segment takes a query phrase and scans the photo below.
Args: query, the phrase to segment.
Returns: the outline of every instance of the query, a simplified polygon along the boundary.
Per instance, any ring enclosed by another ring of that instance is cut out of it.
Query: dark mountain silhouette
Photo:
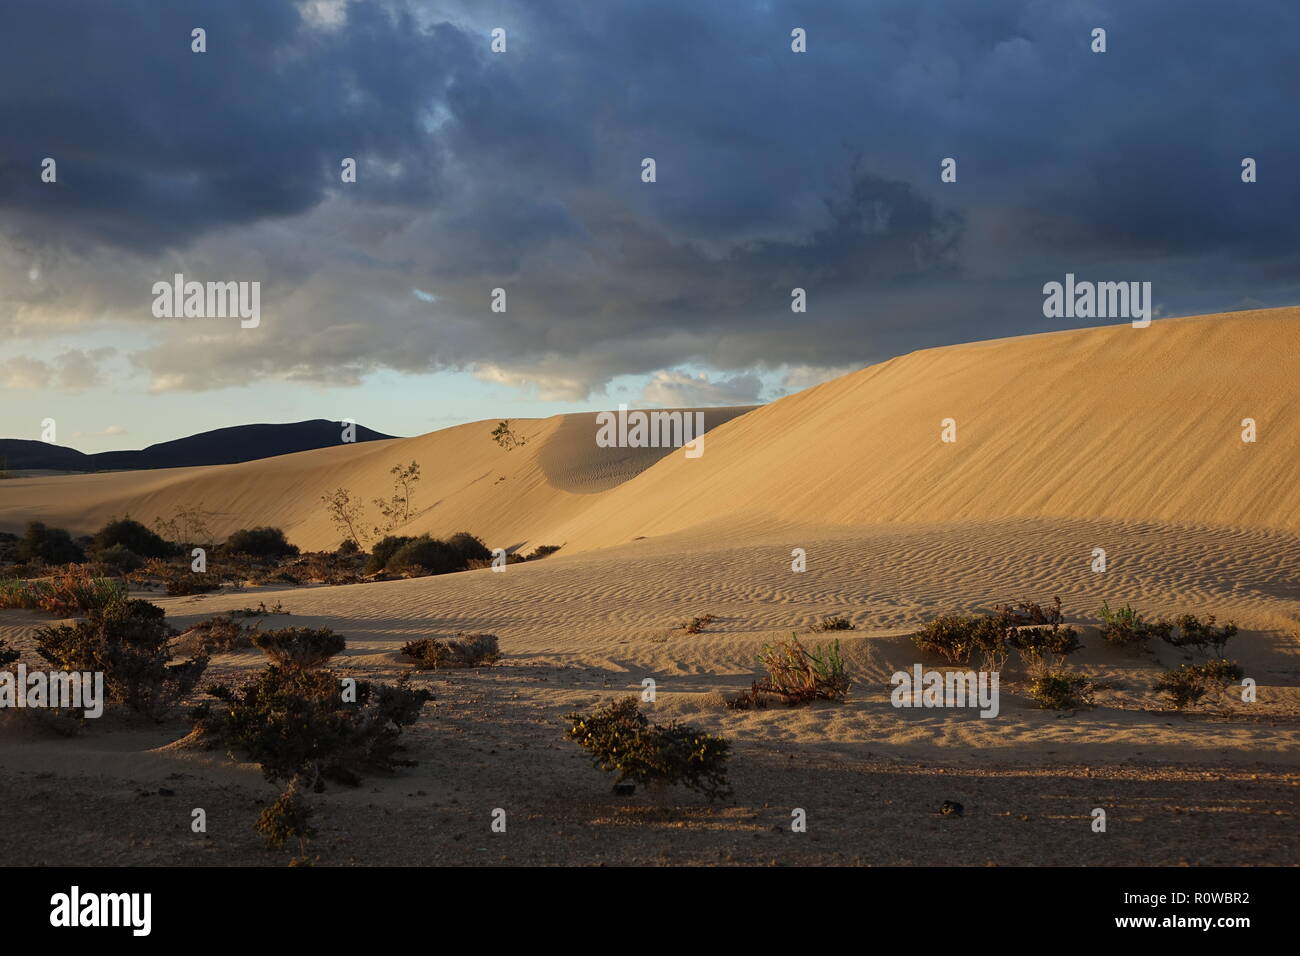
[[[68,471],[137,470],[237,463],[341,444],[342,423],[318,419],[294,423],[245,425],[218,429],[150,446],[142,450],[105,452],[87,455],[74,449],[31,440],[0,439],[0,465],[9,470],[47,469]],[[355,431],[357,443],[392,438],[357,424]]]

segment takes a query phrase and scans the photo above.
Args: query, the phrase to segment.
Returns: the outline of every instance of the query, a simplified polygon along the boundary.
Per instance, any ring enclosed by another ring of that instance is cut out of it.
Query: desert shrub
[[[5,667],[17,661],[20,657],[20,652],[10,647],[5,639],[0,639],[0,667]]]
[[[387,571],[439,574],[464,570],[466,566],[465,561],[457,551],[444,541],[423,535],[408,542],[398,549],[386,563]]]
[[[373,532],[377,537],[410,520],[415,485],[420,481],[420,465],[413,460],[408,466],[397,465],[390,469],[390,474],[393,478],[393,493],[389,499],[375,498],[373,502],[385,520],[383,528],[375,527]]]
[[[846,618],[841,616],[828,616],[811,626],[810,630],[814,632],[820,632],[844,630],[852,630],[856,627]]]
[[[1198,670],[1208,682],[1224,689],[1229,684],[1242,681],[1244,674],[1244,670],[1240,665],[1225,658],[1220,657],[1208,661],[1197,666]]]
[[[289,840],[297,840],[300,852],[305,855],[305,842],[317,834],[310,821],[315,809],[298,793],[297,781],[291,781],[284,793],[261,813],[255,825],[255,830],[267,838],[269,847],[280,850]]]
[[[688,621],[678,624],[676,628],[684,630],[687,634],[698,634],[703,632],[707,626],[716,620],[715,616],[709,613],[693,617]]]
[[[748,690],[742,692],[734,697],[724,698],[723,703],[727,709],[738,710],[746,710],[766,708],[769,696],[765,694],[756,680]]]
[[[341,556],[352,556],[361,553],[361,549],[358,543],[351,538],[346,538],[339,546],[336,553]]]
[[[1057,669],[1041,671],[1031,682],[1029,692],[1032,699],[1043,709],[1064,710],[1093,705],[1094,682],[1082,674]]]
[[[206,690],[217,702],[204,702],[192,712],[198,740],[241,753],[260,765],[267,780],[278,781],[300,777],[318,791],[326,779],[355,786],[364,771],[391,771],[411,763],[398,758],[400,729],[415,722],[425,702],[433,698],[426,690],[411,690],[404,680],[395,685],[356,681],[354,701],[345,701],[341,681],[331,670],[271,665],[254,680],[235,689],[221,683]]]
[[[35,595],[36,606],[58,617],[66,617],[102,609],[125,600],[127,595],[127,588],[122,581],[107,577],[93,577],[84,566],[70,565],[65,569],[54,573],[48,580],[29,582],[28,589]]]
[[[290,627],[257,634],[253,638],[253,645],[260,649],[274,664],[288,668],[306,669],[319,667],[346,647],[346,639],[329,628]]]
[[[1008,642],[1020,652],[1031,663],[1053,658],[1058,665],[1065,657],[1082,648],[1075,630],[1071,627],[1045,626],[1016,627],[1009,633]]]
[[[911,636],[915,646],[924,652],[937,654],[952,664],[969,664],[977,653],[985,670],[998,671],[1004,666],[1012,648],[1018,649],[1032,669],[1041,669],[1046,666],[1045,657],[1055,658],[1058,666],[1064,657],[1080,647],[1075,629],[1064,626],[1059,596],[1050,606],[1025,601],[996,605],[992,614],[942,615],[931,620]]]
[[[221,589],[221,582],[207,575],[188,571],[182,571],[167,575],[164,581],[166,595],[176,596],[209,593]]]
[[[635,696],[607,703],[588,716],[576,712],[565,716],[571,725],[566,735],[590,753],[594,766],[606,772],[617,772],[616,784],[628,780],[643,784],[681,785],[705,794],[710,800],[731,795],[725,773],[725,765],[730,752],[730,742],[674,721],[666,726],[651,724],[641,712]]]
[[[197,507],[188,507],[176,504],[172,517],[157,517],[154,522],[155,528],[161,537],[177,546],[177,551],[184,551],[196,545],[211,546],[214,536],[207,519],[213,516],[203,510],[202,503]]]
[[[235,609],[227,613],[231,617],[256,617],[272,615],[288,615],[291,613],[284,609],[281,602],[277,601],[276,604],[268,608],[264,601],[260,601],[257,608],[246,607],[241,609]]]
[[[1216,626],[1216,616],[1210,615],[1204,622],[1191,614],[1184,614],[1175,619],[1176,631],[1170,630],[1161,634],[1162,639],[1174,646],[1181,648],[1194,648],[1214,658],[1222,658],[1224,646],[1239,631],[1235,624],[1229,623],[1221,627]]]
[[[100,552],[95,556],[98,562],[122,573],[127,573],[138,570],[144,566],[145,562],[143,558],[123,545],[117,544]]]
[[[339,486],[334,492],[320,496],[320,501],[325,505],[329,518],[342,537],[351,539],[364,545],[369,539],[361,523],[363,518],[365,507],[359,498],[354,499],[350,490]]]
[[[151,558],[146,560],[142,568],[126,573],[129,580],[139,584],[147,584],[160,583],[168,595],[187,595],[212,592],[221,589],[221,579],[213,569],[202,573],[192,571],[189,562],[174,563],[161,559]]]
[[[213,654],[254,647],[253,636],[256,632],[255,628],[239,624],[231,616],[216,616],[194,625],[177,638],[174,646],[186,654]]]
[[[21,579],[12,578],[0,580],[0,609],[35,609],[39,607],[39,592],[35,582],[28,582]]]
[[[1165,673],[1155,682],[1154,689],[1163,694],[1174,707],[1180,710],[1197,703],[1212,689],[1223,690],[1229,684],[1241,680],[1244,675],[1243,668],[1231,661],[1221,657],[1199,665],[1186,665],[1176,670]]]
[[[298,556],[299,549],[288,542],[282,529],[274,527],[263,526],[254,528],[237,530],[228,537],[223,546],[224,550],[228,552],[255,556],[276,558]]]
[[[1060,598],[1056,597],[1053,604],[1046,607],[1031,602],[1021,602],[1017,605],[1001,605],[996,610],[1007,626],[1007,643],[1018,651],[1032,673],[1038,677],[1050,678],[1054,675],[1065,675],[1063,668],[1067,657],[1082,647],[1075,629],[1064,625]]]
[[[173,555],[178,550],[155,532],[139,522],[126,516],[122,518],[112,518],[94,537],[94,547],[99,551],[104,551],[117,545],[121,545],[138,555],[149,558],[163,558]]]
[[[538,560],[549,556],[559,551],[562,546],[552,545],[539,545],[525,557],[525,560]]]
[[[526,444],[528,440],[517,435],[512,428],[509,420],[501,420],[491,434],[492,438],[503,448],[508,451]]]
[[[160,721],[175,704],[195,687],[209,662],[206,656],[199,656],[174,665],[168,641],[175,634],[166,622],[164,610],[146,601],[122,600],[92,611],[87,618],[73,624],[36,629],[37,651],[43,659],[56,668],[67,671],[102,671],[109,700]]]
[[[482,540],[468,532],[461,531],[454,534],[447,540],[447,544],[460,555],[466,564],[471,560],[490,561],[493,556],[493,552],[485,544]]]
[[[404,546],[414,540],[411,536],[389,536],[379,540],[372,549],[365,568],[365,573],[372,574],[384,570],[391,558]]]
[[[1010,627],[1018,627],[1030,625],[1041,625],[1058,626],[1063,623],[1062,604],[1060,597],[1055,597],[1052,604],[1046,605],[1025,601],[995,605],[994,612],[1004,618]]]
[[[953,664],[968,664],[975,652],[996,653],[1006,648],[1006,629],[1004,622],[997,617],[986,615],[940,615],[925,624],[921,630],[912,635],[913,644],[921,651],[936,654]]]
[[[819,699],[841,701],[845,699],[851,682],[847,676],[838,640],[813,650],[806,649],[793,634],[791,640],[775,646],[768,645],[759,659],[759,664],[765,668],[768,677],[757,684],[757,690],[781,696],[791,705],[809,702]]]
[[[1164,694],[1175,708],[1180,710],[1196,703],[1207,693],[1209,688],[1203,676],[1193,667],[1185,667],[1165,673],[1155,682],[1154,689],[1158,692]]]
[[[318,582],[333,585],[359,583],[363,580],[360,571],[365,559],[358,552],[350,555],[339,552],[310,552],[302,555],[280,570],[314,583]]]
[[[443,640],[426,638],[407,643],[401,648],[401,654],[414,662],[417,669],[471,668],[495,663],[500,658],[498,637],[485,633],[473,634],[459,633],[455,638]]]
[[[66,530],[59,528],[48,528],[43,522],[33,521],[28,523],[24,537],[18,544],[17,553],[21,561],[39,560],[47,564],[61,564],[85,561],[85,551],[74,541]]]
[[[1173,626],[1167,622],[1161,621],[1150,622],[1144,619],[1135,609],[1128,605],[1112,610],[1106,601],[1098,612],[1102,622],[1100,630],[1105,640],[1109,643],[1122,646],[1136,644],[1144,645],[1153,637],[1167,638]]]

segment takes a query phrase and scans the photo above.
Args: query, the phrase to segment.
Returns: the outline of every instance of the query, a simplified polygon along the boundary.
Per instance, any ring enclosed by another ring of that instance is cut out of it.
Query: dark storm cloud
[[[169,325],[157,349],[134,356],[166,387],[202,388],[281,374],[316,381],[351,380],[372,369],[476,368],[503,382],[535,381],[554,394],[581,395],[616,376],[702,362],[734,374],[782,364],[839,368],[919,347],[1061,327],[1041,314],[1041,284],[1071,271],[1102,279],[1151,280],[1164,314],[1296,301],[1300,128],[1290,117],[1300,84],[1297,7],[1280,3],[1018,2],[624,3],[541,0],[479,4],[350,3],[337,27],[313,5],[262,3],[53,2],[12,9],[0,38],[0,234],[9,245],[0,267],[11,279],[39,260],[44,279],[10,297],[41,317],[64,311],[148,318],[143,289],[179,261],[222,277],[263,279],[265,323],[257,334],[196,342],[192,329]],[[59,158],[59,185],[38,183],[42,156]],[[341,157],[360,160],[359,183],[339,184]],[[1260,182],[1240,183],[1241,157],[1259,160]],[[207,28],[209,53],[189,52],[191,27]],[[508,53],[489,53],[489,30],[507,28]],[[807,289],[809,313],[790,313],[790,288]],[[808,54],[789,52],[793,26],[808,30]],[[957,158],[958,182],[939,183],[939,161]],[[509,312],[488,311],[493,287],[508,289]],[[1089,52],[1092,28],[1108,30],[1108,53]],[[655,157],[659,181],[641,183],[640,161]]]
[[[0,94],[0,127],[7,131],[0,153],[0,204],[8,220],[52,242],[100,242],[140,249],[166,248],[223,227],[298,214],[320,203],[337,182],[341,158],[379,155],[399,172],[370,171],[375,199],[418,203],[433,200],[440,189],[441,146],[425,129],[428,108],[454,79],[474,64],[465,35],[446,27],[420,31],[409,14],[366,4],[353,7],[347,31],[309,30],[294,5],[278,2],[160,3],[155,0],[47,0],[8,8],[0,42],[4,89]],[[59,182],[49,187],[33,175],[47,155],[59,162]],[[207,53],[191,53],[190,32],[196,26],[207,30]]]

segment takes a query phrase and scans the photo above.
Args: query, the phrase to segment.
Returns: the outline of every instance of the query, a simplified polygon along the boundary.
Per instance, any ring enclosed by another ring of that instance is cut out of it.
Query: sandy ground
[[[742,545],[708,544],[709,535],[641,542],[603,552],[439,577],[339,587],[158,599],[178,627],[246,603],[281,601],[292,614],[266,624],[331,625],[350,639],[337,665],[345,673],[391,679],[405,669],[395,651],[413,636],[485,629],[499,635],[507,658],[496,668],[416,676],[437,698],[408,738],[416,768],[319,795],[321,834],[313,850],[322,863],[868,863],[1125,864],[1296,863],[1300,790],[1300,592],[1293,577],[1300,538],[1177,528],[1015,520],[994,525],[890,527],[835,536],[806,529]],[[216,754],[165,748],[188,730],[181,721],[149,729],[107,722],[75,739],[8,738],[0,746],[4,778],[0,833],[33,847],[31,862],[282,863],[286,855],[264,851],[250,825],[276,791],[255,768]],[[975,608],[1003,598],[1047,596],[1061,594],[1069,616],[1085,629],[1080,669],[1108,684],[1095,709],[1063,714],[1039,710],[1025,696],[1017,670],[1006,672],[1000,716],[984,721],[970,712],[898,710],[889,705],[889,674],[920,659],[903,634],[934,611]],[[640,688],[645,676],[657,681],[659,720],[677,718],[733,739],[733,799],[713,806],[688,792],[613,797],[607,780],[563,736],[564,714]],[[1214,611],[1244,625],[1232,654],[1260,684],[1257,704],[1223,699],[1187,715],[1166,711],[1149,686],[1161,669],[1182,662],[1168,647],[1152,653],[1101,647],[1092,610],[1102,597],[1134,600],[1153,613]],[[856,683],[848,703],[737,712],[724,709],[720,698],[748,686],[761,645],[832,613],[846,614],[857,628],[840,634]],[[1087,543],[1102,539],[1127,558],[1105,575],[1089,573]],[[22,647],[38,614],[0,612],[0,633]],[[213,678],[263,666],[250,651],[214,659]],[[671,625],[706,610],[719,619],[701,635],[686,635]],[[809,571],[792,573],[787,557],[791,541],[809,550]],[[187,832],[191,808],[208,812],[207,838]],[[961,820],[938,816],[936,811],[949,798],[966,806]],[[490,814],[498,806],[507,811],[507,833],[490,832]],[[791,810],[808,811],[808,833],[790,833]],[[1095,807],[1108,811],[1106,834],[1089,829]],[[1197,573],[1212,554],[1214,577]]]
[[[396,651],[411,638],[487,630],[499,636],[505,657],[498,667],[414,677],[438,697],[407,736],[414,769],[318,795],[320,835],[310,851],[327,864],[554,863],[1298,864],[1300,855],[1300,505],[1295,472],[1300,456],[1300,310],[1277,310],[1067,332],[914,353],[754,410],[719,410],[699,460],[657,450],[595,449],[591,415],[524,422],[529,444],[505,453],[478,423],[421,436],[208,469],[23,479],[0,483],[0,524],[17,527],[30,516],[86,531],[122,510],[144,519],[201,503],[230,527],[279,523],[304,548],[337,543],[316,499],[342,484],[369,498],[385,493],[388,467],[415,456],[425,467],[418,514],[402,532],[469,530],[498,546],[563,544],[559,555],[505,569],[360,585],[157,598],[177,628],[248,603],[281,601],[292,615],[266,623],[331,626],[349,639],[337,670],[390,679],[405,670]],[[183,720],[148,728],[108,718],[74,739],[35,738],[12,726],[0,736],[0,835],[18,863],[284,863],[288,854],[265,851],[251,824],[278,789],[229,756],[168,747],[189,730]],[[905,635],[934,615],[1059,596],[1086,645],[1071,663],[1104,685],[1095,708],[1062,714],[1035,708],[1014,665],[1003,674],[1000,715],[892,708],[889,675],[924,662]],[[656,719],[678,719],[731,738],[733,799],[713,805],[687,792],[619,796],[564,735],[564,713],[639,690],[645,677],[657,681]],[[1147,615],[1212,614],[1242,627],[1227,651],[1259,685],[1256,703],[1228,694],[1185,715],[1168,710],[1151,688],[1158,674],[1187,660],[1168,646],[1140,652],[1104,646],[1096,630],[1101,602],[1132,603]],[[721,701],[750,685],[762,646],[808,628],[826,615],[845,615],[856,629],[839,633],[854,683],[848,703],[732,712]],[[37,613],[0,611],[0,636],[30,653]],[[216,657],[208,676],[251,674],[264,662],[253,652]],[[708,612],[717,620],[692,636],[673,625]],[[208,834],[189,832],[192,808],[208,811]],[[939,442],[942,418],[957,418],[958,442]],[[1239,440],[1244,417],[1257,420],[1258,443]],[[807,810],[807,833],[790,832],[792,809]],[[960,819],[936,813],[945,799],[965,805]],[[504,835],[488,828],[495,807],[507,811]],[[1096,807],[1108,812],[1105,834],[1089,827]],[[1106,549],[1107,571],[1093,572],[1093,548]],[[806,553],[807,571],[791,570],[796,548]]]

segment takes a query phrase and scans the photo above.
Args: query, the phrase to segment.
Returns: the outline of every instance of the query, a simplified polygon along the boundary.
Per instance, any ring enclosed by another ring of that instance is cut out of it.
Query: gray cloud
[[[1041,312],[1041,284],[1066,272],[1151,281],[1165,314],[1295,302],[1298,185],[1285,166],[1300,150],[1300,129],[1289,119],[1300,78],[1290,46],[1300,14],[1288,3],[1258,3],[1249,17],[1205,0],[1189,0],[1174,18],[1155,8],[1117,2],[1046,4],[1034,0],[737,5],[538,2],[477,5],[199,3],[182,7],[139,1],[50,0],[12,10],[0,38],[0,266],[0,330],[28,337],[109,320],[139,324],[157,343],[130,356],[160,390],[198,390],[273,378],[351,384],[372,370],[465,369],[551,397],[587,397],[620,375],[661,373],[650,388],[725,401],[753,401],[759,370],[790,368],[793,383],[919,347],[1056,328]],[[257,330],[151,317],[149,287],[179,270],[192,278],[262,281],[263,324]],[[55,368],[10,358],[4,372],[12,381],[54,381]],[[670,371],[686,364],[716,368],[705,387]],[[1242,155],[1260,160],[1260,182],[1242,185],[1237,172]],[[790,27],[808,29],[809,53],[789,53]],[[1089,53],[1089,30],[1107,27],[1110,52]],[[41,157],[58,158],[59,183],[38,181]],[[509,52],[489,52],[488,29],[507,28]],[[359,182],[339,182],[341,157],[359,159]],[[939,159],[958,159],[958,183],[939,183]],[[207,28],[209,53],[189,52],[192,26]],[[642,157],[657,159],[658,183],[639,181]],[[789,310],[793,286],[808,290],[808,313]],[[489,311],[492,288],[508,290],[508,312]],[[90,382],[91,363],[59,374]]]

